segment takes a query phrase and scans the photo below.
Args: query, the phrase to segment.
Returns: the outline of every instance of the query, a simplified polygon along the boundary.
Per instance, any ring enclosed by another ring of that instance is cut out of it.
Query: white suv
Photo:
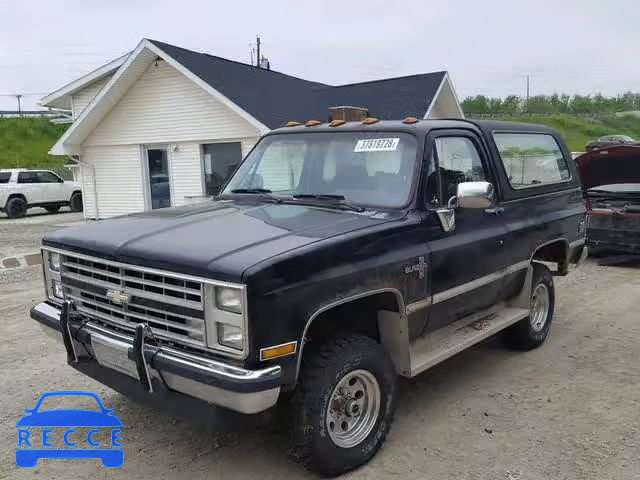
[[[62,206],[69,206],[74,211],[82,211],[83,207],[80,183],[65,181],[53,172],[44,170],[24,170],[15,169],[11,170],[0,170],[0,210],[6,213],[8,217],[13,218],[24,217],[28,209],[34,207],[43,207],[50,213],[57,213]]]

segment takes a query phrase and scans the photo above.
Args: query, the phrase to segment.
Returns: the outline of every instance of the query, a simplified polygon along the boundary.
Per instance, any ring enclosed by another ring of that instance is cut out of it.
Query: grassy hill
[[[575,117],[560,115],[552,115],[548,116],[543,116],[499,117],[500,120],[524,122],[529,123],[544,124],[552,127],[560,131],[568,145],[571,151],[584,151],[586,143],[601,136],[613,134],[623,134],[628,135],[636,139],[640,139],[640,118],[627,116],[623,117],[617,117],[613,116],[588,118],[584,117]]]
[[[43,168],[58,170],[68,161],[67,157],[48,155],[48,151],[65,131],[68,125],[56,125],[44,118],[0,118],[0,168]]]

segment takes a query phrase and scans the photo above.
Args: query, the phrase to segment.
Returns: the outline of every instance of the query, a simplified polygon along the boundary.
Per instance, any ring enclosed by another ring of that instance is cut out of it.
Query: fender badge
[[[418,264],[409,265],[404,267],[404,274],[410,274],[418,271],[418,276],[421,280],[424,278],[427,265],[423,256],[418,258]]]

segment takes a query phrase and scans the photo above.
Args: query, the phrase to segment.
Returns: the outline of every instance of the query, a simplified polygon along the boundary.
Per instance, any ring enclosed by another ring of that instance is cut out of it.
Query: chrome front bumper
[[[275,366],[260,370],[249,370],[224,363],[206,357],[184,352],[168,347],[145,344],[143,351],[144,365],[152,384],[162,384],[172,391],[181,393],[207,402],[211,404],[246,414],[258,413],[275,405],[280,392],[281,367]],[[73,344],[71,349],[67,348],[68,353],[74,352],[69,359],[70,364],[80,362],[96,362],[102,366],[119,373],[140,380],[140,374],[134,356],[134,337],[109,330],[95,323],[84,322],[68,322],[70,336]],[[46,303],[40,303],[31,309],[31,317],[40,323],[48,334],[54,336],[59,342],[64,340],[61,325],[62,308]]]

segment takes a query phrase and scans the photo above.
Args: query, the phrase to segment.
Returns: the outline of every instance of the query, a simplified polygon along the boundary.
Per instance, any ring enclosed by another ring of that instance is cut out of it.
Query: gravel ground
[[[82,213],[71,212],[67,207],[63,207],[58,214],[49,214],[43,209],[38,208],[30,209],[26,217],[19,219],[9,219],[4,214],[0,214],[0,258],[39,251],[42,236],[46,233],[74,224],[81,223],[84,218]]]
[[[550,340],[539,349],[526,353],[507,352],[495,338],[455,357],[412,380],[401,380],[397,416],[385,446],[369,464],[344,477],[355,479],[481,479],[628,480],[640,478],[640,371],[637,366],[640,349],[640,267],[601,267],[589,260],[581,269],[558,281],[556,315]],[[67,367],[62,344],[43,335],[35,322],[28,318],[28,308],[42,297],[39,268],[24,269],[20,277],[1,286],[0,312],[4,328],[0,352],[3,375],[0,401],[0,478],[105,478],[247,479],[314,478],[308,472],[288,460],[284,443],[272,427],[236,434],[221,434],[137,404]],[[113,407],[123,423],[124,466],[116,471],[102,468],[97,460],[70,461],[42,460],[35,469],[18,470],[13,462],[13,451],[17,442],[15,423],[43,392],[62,389],[95,391],[108,409]]]

